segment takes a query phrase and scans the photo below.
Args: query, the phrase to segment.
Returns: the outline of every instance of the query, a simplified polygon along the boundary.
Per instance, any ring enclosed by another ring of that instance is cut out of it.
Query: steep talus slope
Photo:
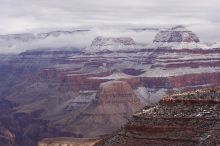
[[[216,145],[220,144],[218,131],[220,127],[220,117],[219,113],[220,109],[220,89],[209,89],[207,90],[199,90],[194,92],[190,92],[181,94],[176,94],[163,98],[159,103],[154,106],[144,108],[142,111],[134,115],[132,119],[121,129],[116,132],[109,138],[103,141],[103,143],[97,145],[108,146],[112,146],[110,145],[119,146],[147,146],[176,145],[183,146],[188,145],[190,146],[199,145],[203,146],[208,145]]]

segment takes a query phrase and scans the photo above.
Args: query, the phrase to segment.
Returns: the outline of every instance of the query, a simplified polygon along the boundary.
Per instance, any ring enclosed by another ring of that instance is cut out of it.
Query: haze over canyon
[[[0,31],[0,146],[161,146],[165,145],[192,146],[211,146],[220,145],[219,129],[220,125],[220,33],[218,9],[220,2],[216,0],[177,0],[123,0],[119,1],[113,0],[91,0],[87,1],[77,0],[37,0],[22,0],[18,1],[6,0],[0,0],[0,18],[1,22]]]

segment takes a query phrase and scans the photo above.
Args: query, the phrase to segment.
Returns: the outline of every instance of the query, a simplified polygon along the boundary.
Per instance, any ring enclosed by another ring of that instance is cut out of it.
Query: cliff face
[[[103,143],[97,145],[108,146],[114,145],[117,146],[132,146],[137,145],[141,146],[152,145],[191,145],[189,146],[198,145],[216,145],[220,144],[218,131],[220,126],[220,118],[219,113],[220,103],[219,99],[220,95],[220,89],[211,90],[205,90],[174,95],[163,98],[156,106],[149,107],[144,108],[142,112],[135,114],[131,120],[121,129],[119,130],[109,138],[103,141]]]
[[[127,119],[131,117],[142,105],[142,104],[135,94],[133,90],[127,82],[121,81],[108,81],[110,82],[102,83],[96,95],[96,96],[95,100],[86,108],[86,110],[77,117],[77,122],[73,123],[73,127],[74,131],[77,131],[83,135],[87,136],[102,135],[111,133],[112,129],[116,129],[127,122]]]
[[[98,103],[100,104],[117,103],[124,103],[126,102],[131,103],[138,104],[138,99],[134,93],[132,88],[131,87],[127,82],[123,81],[110,81],[101,84],[96,96],[97,100]],[[133,112],[138,108],[136,105]]]

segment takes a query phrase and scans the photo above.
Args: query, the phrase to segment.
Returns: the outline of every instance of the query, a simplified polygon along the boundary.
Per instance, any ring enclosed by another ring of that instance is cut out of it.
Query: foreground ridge
[[[179,145],[183,146],[187,145],[191,146],[196,145],[216,145],[220,144],[218,131],[220,130],[220,118],[219,114],[220,108],[220,89],[205,89],[203,90],[198,90],[195,92],[187,92],[180,94],[176,94],[169,96],[163,98],[157,105],[145,108],[140,112],[134,115],[132,119],[121,129],[114,133],[109,139],[103,140],[102,144],[97,145],[108,146],[112,145],[117,146],[137,146],[148,145],[152,146],[157,145],[157,146],[164,145]]]

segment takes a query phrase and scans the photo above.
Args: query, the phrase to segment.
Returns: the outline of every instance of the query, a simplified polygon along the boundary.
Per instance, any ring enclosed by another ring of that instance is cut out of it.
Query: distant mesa
[[[159,32],[156,36],[154,40],[154,42],[169,42],[167,43],[174,42],[200,42],[199,38],[191,31],[186,29],[184,26],[180,25],[178,26],[177,26],[167,30],[163,30]]]
[[[100,37],[96,37],[92,42],[90,48],[89,46],[89,51],[98,51],[109,50],[114,51],[123,50],[127,50],[131,49],[132,50],[139,47],[138,46],[138,45],[132,38],[128,37],[104,37],[98,36]]]
[[[93,41],[91,45],[92,46],[101,46],[114,45],[112,44],[117,45],[115,44],[120,45],[134,45],[136,44],[134,40],[132,38],[128,37],[104,37],[98,36],[100,37],[96,37]]]

